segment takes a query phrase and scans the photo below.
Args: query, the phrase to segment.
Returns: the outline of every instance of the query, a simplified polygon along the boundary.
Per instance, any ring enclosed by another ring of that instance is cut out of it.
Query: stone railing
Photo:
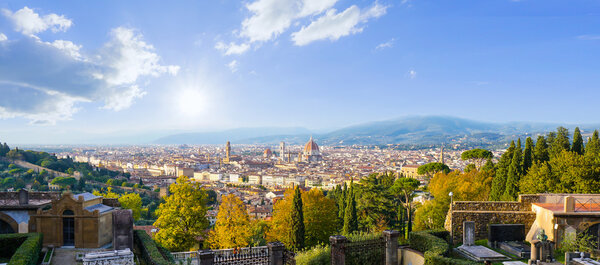
[[[123,250],[119,250],[102,252],[94,252],[85,254],[83,261],[83,265],[113,265],[111,264],[118,265],[135,265],[134,258],[134,254],[128,249]]]

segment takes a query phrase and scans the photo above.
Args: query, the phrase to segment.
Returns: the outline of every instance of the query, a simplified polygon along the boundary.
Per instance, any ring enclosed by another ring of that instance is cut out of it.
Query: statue
[[[537,239],[543,242],[547,241],[548,237],[545,233],[544,229],[541,229],[540,233],[537,235]]]

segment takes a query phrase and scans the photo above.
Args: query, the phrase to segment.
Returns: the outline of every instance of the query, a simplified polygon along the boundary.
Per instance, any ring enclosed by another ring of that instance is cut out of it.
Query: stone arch
[[[18,223],[11,217],[8,215],[2,212],[0,212],[0,221],[3,222],[4,222],[10,226],[14,232],[14,233],[18,233],[19,229]]]

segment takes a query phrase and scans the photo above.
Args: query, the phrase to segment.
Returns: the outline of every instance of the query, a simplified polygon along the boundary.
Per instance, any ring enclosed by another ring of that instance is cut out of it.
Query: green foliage
[[[124,195],[120,196],[118,200],[121,205],[122,208],[127,209],[131,209],[133,217],[135,220],[139,220],[141,216],[142,205],[142,201],[140,195],[136,193],[129,193]]]
[[[71,177],[55,177],[51,182],[51,184],[58,185],[61,187],[68,187],[66,186],[73,187],[77,182],[77,180],[75,178]]]
[[[329,245],[318,245],[308,250],[296,253],[295,260],[297,265],[327,265],[331,264],[331,249]]]
[[[501,157],[497,165],[496,175],[493,180],[489,198],[489,200],[494,201],[499,201],[504,193],[506,189],[506,183],[508,175],[508,171],[513,157],[513,153],[516,147],[514,141],[511,141],[509,148],[506,151]]]
[[[550,156],[554,156],[558,155],[563,151],[568,151],[571,149],[570,146],[569,136],[568,129],[567,129],[563,127],[558,127],[556,133],[554,133],[555,137],[550,144],[550,151],[549,149]],[[550,133],[548,138],[552,138],[550,135],[553,135],[551,134]]]
[[[9,265],[36,265],[42,248],[42,234],[38,233],[31,233],[27,234],[8,234],[0,235],[0,257],[10,257]]]
[[[435,173],[441,172],[446,173],[450,172],[450,168],[446,165],[442,163],[436,162],[432,162],[434,163],[430,163],[419,166],[417,170],[417,173],[421,175],[431,175]]]
[[[292,234],[290,248],[297,251],[304,249],[305,245],[305,230],[303,212],[303,208],[302,199],[299,187],[296,186],[293,197],[292,201],[291,222],[291,232]]]
[[[410,232],[410,247],[423,253],[424,253],[425,261],[425,265],[474,265],[479,263],[477,263],[465,260],[453,259],[444,256],[450,251],[450,246],[445,238],[448,238],[448,231],[421,231],[419,232]]]
[[[571,152],[572,151],[580,155],[583,155],[584,153],[584,147],[583,140],[579,127],[576,127],[574,131],[573,138],[573,143],[571,148]]]
[[[10,150],[9,146],[5,143],[4,144],[0,144],[0,157],[2,157],[6,156],[6,155]]]
[[[142,258],[146,264],[161,265],[165,265],[172,264],[173,259],[169,252],[165,249],[159,246],[145,231],[141,230],[134,230],[134,242],[137,248],[141,253]],[[167,258],[164,257],[167,256]]]
[[[473,170],[476,170],[476,165],[474,164],[469,164],[465,167],[464,172],[469,172]]]
[[[588,138],[588,142],[586,147],[585,148],[585,152],[587,155],[594,156],[598,156],[600,153],[600,142],[598,130],[594,130],[593,134],[591,138]]]
[[[343,234],[348,235],[358,231],[358,223],[356,205],[353,183],[351,183],[348,195],[345,212],[344,219]]]
[[[545,162],[549,160],[549,156],[548,145],[545,137],[543,136],[538,136],[535,147],[534,154],[534,161],[538,163]]]
[[[384,173],[374,173],[361,179],[358,185],[352,185],[353,192],[356,205],[356,212],[358,220],[358,229],[365,231],[378,230],[382,230],[388,227],[397,225],[397,208],[399,201],[391,189],[395,175],[389,171]]]
[[[522,168],[522,153],[521,149],[520,140],[519,138],[517,146],[514,151],[510,166],[509,167],[506,184],[506,189],[504,193],[501,198],[502,200],[507,201],[515,200],[518,194],[519,190],[519,182],[523,173]]]
[[[524,152],[523,150],[523,155],[522,168],[523,174],[526,174],[528,170],[531,166],[533,162],[533,152],[534,146],[533,141],[531,137],[527,137]]]

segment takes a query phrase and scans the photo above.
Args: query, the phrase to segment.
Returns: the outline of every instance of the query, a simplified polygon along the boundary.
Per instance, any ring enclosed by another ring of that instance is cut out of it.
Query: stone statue
[[[548,237],[545,233],[544,229],[541,229],[540,233],[537,235],[537,239],[543,242],[547,241]]]

